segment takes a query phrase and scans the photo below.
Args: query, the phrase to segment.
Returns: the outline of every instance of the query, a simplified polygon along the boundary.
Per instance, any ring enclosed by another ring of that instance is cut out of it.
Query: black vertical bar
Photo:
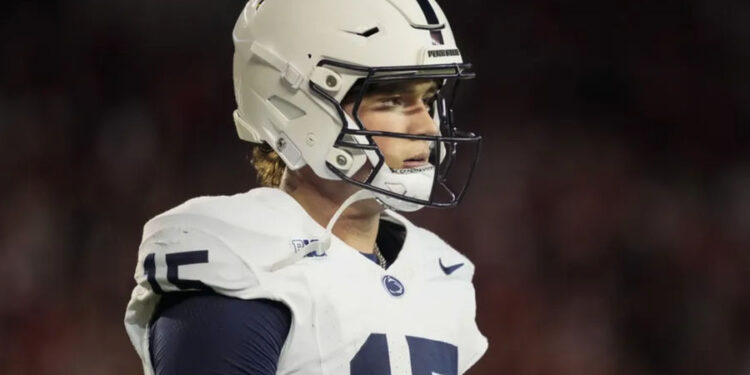
[[[148,281],[153,291],[157,294],[163,294],[163,290],[159,285],[156,280],[155,274],[156,270],[155,263],[155,254],[151,253],[145,258],[144,263],[144,271],[147,277],[147,281]]]

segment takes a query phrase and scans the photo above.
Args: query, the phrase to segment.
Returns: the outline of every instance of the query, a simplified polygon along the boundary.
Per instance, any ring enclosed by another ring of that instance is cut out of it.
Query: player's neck
[[[303,169],[302,171],[286,172],[279,187],[293,197],[318,224],[325,227],[343,202],[357,190],[355,187],[344,182],[323,180],[314,175],[311,171]],[[380,215],[382,211],[381,205],[373,200],[367,200],[355,203],[348,207],[338,219],[332,231],[334,235],[353,248],[364,253],[372,253],[378,232]]]

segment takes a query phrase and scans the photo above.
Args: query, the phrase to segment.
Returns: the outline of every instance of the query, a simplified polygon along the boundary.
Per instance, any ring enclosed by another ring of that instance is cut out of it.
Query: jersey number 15
[[[449,343],[411,336],[406,336],[411,362],[411,375],[458,375],[458,358],[457,347]],[[386,334],[371,334],[351,361],[351,375],[391,375],[390,360]]]

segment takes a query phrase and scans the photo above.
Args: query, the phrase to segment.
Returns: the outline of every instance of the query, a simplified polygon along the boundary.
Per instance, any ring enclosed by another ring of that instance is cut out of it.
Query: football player
[[[135,275],[136,283],[125,316],[126,329],[141,359],[145,374],[186,374],[455,375],[464,373],[486,352],[487,342],[476,326],[472,263],[434,234],[411,223],[395,211],[414,211],[426,206],[453,207],[461,200],[477,157],[481,137],[458,129],[453,123],[452,102],[459,82],[473,77],[469,64],[464,63],[445,16],[434,0],[252,0],[241,13],[234,29],[234,81],[237,104],[234,119],[240,139],[258,144],[252,156],[262,187],[232,196],[195,198],[150,220],[144,228]],[[461,159],[469,161],[464,168],[455,167]]]

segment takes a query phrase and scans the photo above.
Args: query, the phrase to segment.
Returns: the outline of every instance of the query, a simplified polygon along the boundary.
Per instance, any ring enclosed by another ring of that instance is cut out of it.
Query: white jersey
[[[386,211],[382,217],[406,227],[406,238],[396,260],[385,270],[334,236],[329,249],[322,256],[315,253],[287,266],[272,272],[272,266],[325,235],[325,229],[315,222],[294,199],[279,189],[259,188],[243,194],[225,197],[204,197],[191,200],[150,220],[145,226],[135,274],[136,283],[125,316],[126,329],[142,361],[146,375],[153,375],[149,352],[148,326],[161,294],[180,290],[209,289],[220,294],[241,299],[268,299],[283,302],[292,312],[291,327],[280,356],[276,374],[335,375],[382,374],[403,375],[456,375],[466,372],[486,351],[487,341],[476,326],[474,289],[471,280],[475,269],[472,263],[431,232],[415,226],[396,212]]]

